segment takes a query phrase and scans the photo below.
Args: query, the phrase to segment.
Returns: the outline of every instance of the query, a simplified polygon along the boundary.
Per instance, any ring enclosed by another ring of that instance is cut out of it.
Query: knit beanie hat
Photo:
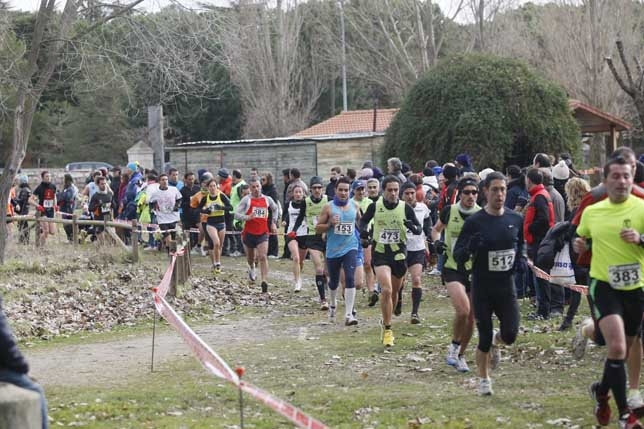
[[[565,180],[569,178],[570,172],[565,160],[560,160],[559,163],[552,168],[552,175],[554,179],[563,180]]]
[[[229,177],[229,173],[227,169],[225,168],[220,168],[218,171],[218,176],[225,179]]]

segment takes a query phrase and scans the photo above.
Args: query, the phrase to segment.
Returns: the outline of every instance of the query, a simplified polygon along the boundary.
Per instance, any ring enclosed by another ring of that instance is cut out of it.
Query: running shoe
[[[412,314],[411,317],[411,321],[410,319],[411,324],[420,324],[421,322],[421,321],[418,315],[418,314]]]
[[[218,275],[221,274],[222,270],[221,272],[221,266],[218,265],[213,268],[214,275]]]
[[[402,312],[402,301],[399,299],[394,310],[394,315],[396,316],[400,316]]]
[[[496,343],[496,337],[499,331],[495,330],[493,332],[493,337],[492,344],[490,350],[490,369],[495,370],[498,366],[501,358],[499,346]]]
[[[327,301],[325,300],[321,300],[320,303],[320,310],[324,311],[329,309],[329,306]]]
[[[369,299],[368,306],[371,307],[375,306],[379,299],[379,295],[376,291],[372,291],[369,297]]]
[[[628,399],[627,397],[627,403],[628,407],[632,410],[639,408],[644,407],[644,401],[639,390],[634,390],[630,391],[629,389]]]
[[[469,367],[466,361],[464,356],[459,356],[457,360],[457,363],[455,367],[458,372],[465,373],[470,371]]]
[[[436,268],[435,268],[429,272],[429,275],[434,276],[441,276],[441,271]]]
[[[581,322],[573,339],[571,344],[573,357],[578,360],[584,357],[586,349],[588,338],[584,336],[583,331],[586,326],[590,326],[594,321],[590,318],[586,318]]]
[[[589,392],[591,397],[595,402],[595,406],[594,413],[596,417],[598,422],[601,426],[605,426],[609,424],[611,415],[611,411],[609,403],[610,396],[608,393],[601,395],[596,392],[600,385],[600,382],[594,382],[590,385]]]
[[[345,318],[345,326],[354,326],[358,324],[358,321],[354,315],[352,315],[350,316]]]
[[[489,396],[493,395],[492,383],[491,379],[487,378],[481,378],[479,384],[479,395],[484,396]]]
[[[253,266],[249,266],[248,271],[248,275],[249,279],[251,282],[255,282],[257,278],[256,269],[254,265]]]
[[[329,322],[335,322],[336,316],[336,308],[332,306],[330,306],[328,310],[328,316]]]
[[[456,366],[458,361],[458,354],[460,347],[460,346],[453,343],[450,343],[449,347],[448,345],[448,350],[446,358],[446,363],[451,366]]]
[[[390,329],[385,329],[383,333],[383,345],[386,347],[390,347],[394,346],[394,339],[393,331]]]
[[[268,291],[268,284],[264,281],[262,281],[261,286],[261,290],[263,294],[266,294]]]
[[[208,256],[208,252],[207,251],[204,247],[200,247],[201,255],[205,257],[206,256]]]
[[[561,332],[569,330],[572,326],[572,321],[567,318],[565,318],[557,330]]]
[[[294,290],[294,292],[298,293],[300,292],[302,287],[301,280],[302,279],[298,279],[295,283]]]
[[[629,413],[624,415],[619,418],[618,423],[618,429],[643,429],[644,427],[637,417],[633,412],[629,412]]]
[[[198,256],[200,253],[197,249],[196,247],[193,247],[190,252],[190,255],[193,255]]]

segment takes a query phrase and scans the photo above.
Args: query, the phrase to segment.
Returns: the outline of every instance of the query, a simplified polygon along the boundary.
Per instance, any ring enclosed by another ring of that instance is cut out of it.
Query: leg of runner
[[[345,325],[349,326],[359,324],[353,313],[356,292],[355,283],[356,258],[357,250],[351,250],[344,255],[341,259],[342,266],[345,276],[346,289],[344,294],[345,300]]]
[[[394,315],[401,315],[401,309],[402,305],[401,296],[404,284],[405,276],[404,274],[401,278],[398,278],[392,274],[391,280],[392,286],[392,305],[394,309]]]
[[[465,286],[458,282],[450,282],[446,284],[447,291],[455,311],[453,323],[453,328],[452,341],[448,351],[447,362],[449,365],[456,366],[458,362],[459,357],[464,355],[473,333],[474,318],[469,295],[466,290]]]
[[[214,225],[206,225],[206,232],[208,235],[210,243],[212,243],[212,248],[210,252],[211,260],[213,265],[213,269],[215,272],[215,274],[219,274],[217,267],[218,262],[217,253],[217,248],[220,247],[218,231]]]
[[[391,328],[393,307],[392,296],[392,281],[391,268],[385,265],[380,265],[375,267],[375,272],[376,278],[381,288],[380,305],[382,316],[382,321],[384,330],[383,335],[383,345],[390,348],[394,343],[394,339],[393,332]]]
[[[294,282],[294,292],[300,292],[301,288],[301,267],[300,252],[298,248],[298,243],[296,239],[291,239],[288,243],[288,248],[289,248],[292,261],[292,267]]]
[[[328,275],[329,297],[329,307],[328,314],[329,322],[334,322],[336,317],[337,295],[340,278],[340,274],[342,265],[342,257],[337,258],[327,258],[326,260]]]
[[[218,238],[218,245],[215,245],[214,254],[215,252],[216,257],[215,262],[219,269],[220,272],[221,270],[221,265],[222,247],[226,237],[226,229],[224,224],[223,228],[217,230]]]
[[[268,247],[268,239],[258,244],[256,250],[257,259],[259,264],[260,270],[260,276],[262,287],[262,291],[266,292],[267,287],[268,271],[268,261],[267,257]]]
[[[308,249],[315,269],[315,281],[319,296],[320,300],[321,310],[325,310],[329,308],[326,300],[326,295],[325,291],[326,287],[326,278],[324,274],[324,269],[323,254],[320,250]]]
[[[252,247],[245,245],[245,251],[247,259],[248,267],[248,276],[250,281],[255,282],[257,278],[255,262],[256,254],[256,249]]]
[[[408,268],[411,276],[412,288],[411,294],[412,298],[411,323],[414,324],[420,324],[420,319],[418,315],[419,308],[422,297],[422,273],[423,269],[422,264],[413,264]]]
[[[627,360],[628,382],[628,387],[627,400],[628,406],[632,409],[644,406],[639,388],[642,362],[642,342],[638,337],[629,348]]]
[[[372,247],[371,245],[364,249],[364,268],[366,284],[369,295],[369,299],[368,306],[373,307],[378,301],[379,295],[375,287],[375,273],[372,264]]]

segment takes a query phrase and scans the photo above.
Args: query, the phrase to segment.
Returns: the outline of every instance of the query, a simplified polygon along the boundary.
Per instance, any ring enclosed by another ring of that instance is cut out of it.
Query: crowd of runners
[[[587,177],[576,170],[567,153],[556,157],[540,153],[527,168],[511,164],[503,173],[488,168],[475,172],[469,155],[460,153],[453,162],[440,165],[432,159],[417,173],[398,158],[388,159],[385,173],[368,160],[358,170],[333,167],[328,182],[318,175],[304,180],[297,168],[283,170],[284,194],[279,198],[272,174],[251,170],[246,176],[239,170],[185,172],[181,181],[175,168],[164,174],[143,170],[135,163],[128,164],[124,171],[98,172],[80,193],[68,180],[58,193],[48,173],[43,171],[41,183],[32,192],[25,178],[19,175],[8,209],[11,215],[29,213],[29,206],[51,218],[56,210],[73,213],[73,198],[84,198],[89,212],[97,218],[107,213],[124,220],[138,219],[149,232],[148,249],[160,249],[179,227],[190,232],[190,252],[211,257],[214,277],[223,273],[221,256],[246,257],[249,282],[260,284],[262,294],[269,292],[269,257],[278,257],[278,236],[283,234],[283,257],[292,260],[293,290],[296,294],[305,286],[302,273],[306,257],[312,261],[320,309],[328,312],[329,321],[336,321],[340,301],[344,303],[342,320],[348,327],[359,323],[355,309],[356,289],[367,288],[368,306],[380,305],[383,347],[394,347],[394,315],[401,316],[405,282],[410,281],[411,309],[409,323],[420,324],[424,273],[439,276],[447,289],[454,311],[450,344],[446,344],[446,363],[460,372],[470,372],[467,355],[475,324],[479,335],[475,355],[480,395],[493,395],[490,373],[500,362],[500,346],[516,342],[521,316],[517,298],[531,298],[535,312],[524,316],[537,321],[561,316],[560,331],[571,329],[582,300],[581,289],[569,285],[587,286],[591,318],[582,320],[572,342],[574,356],[581,359],[589,339],[608,349],[602,378],[590,386],[598,424],[607,425],[611,417],[610,396],[615,398],[619,428],[642,428],[637,416],[644,405],[639,390],[642,349],[641,335],[644,298],[642,271],[644,260],[644,166],[630,148],[622,147],[611,154],[601,173],[602,182],[592,189]],[[30,240],[25,224],[17,223],[20,242]],[[41,232],[44,238],[54,230],[44,227]],[[549,275],[534,275],[538,268]],[[495,330],[494,315],[500,324]]]

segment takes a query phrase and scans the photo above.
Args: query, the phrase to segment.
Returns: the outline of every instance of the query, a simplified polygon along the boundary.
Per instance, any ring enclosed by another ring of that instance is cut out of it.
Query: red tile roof
[[[628,130],[632,128],[631,124],[621,119],[599,109],[575,99],[569,99],[568,102],[580,126],[582,133],[586,133],[609,132],[612,125],[618,131]]]
[[[376,130],[373,129],[374,110],[359,110],[343,112],[311,127],[295,134],[298,137],[307,137],[370,132],[377,132],[382,133],[386,131],[389,126],[391,121],[399,109],[395,108],[389,109],[377,109],[376,114]]]

